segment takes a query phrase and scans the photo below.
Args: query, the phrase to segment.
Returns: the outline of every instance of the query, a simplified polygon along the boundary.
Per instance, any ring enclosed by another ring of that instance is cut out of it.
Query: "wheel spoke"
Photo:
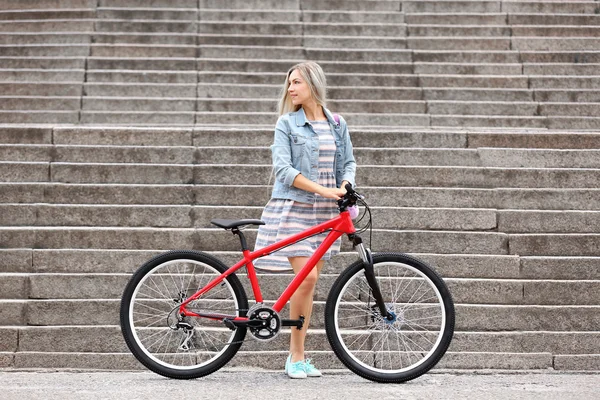
[[[382,261],[374,260],[373,268],[389,317],[381,314],[360,265],[354,265],[341,275],[334,285],[326,306],[326,326],[332,346],[340,358],[356,372],[373,380],[398,382],[415,377],[429,370],[440,359],[432,354],[446,351],[450,341],[454,322],[453,305],[443,281],[422,264],[402,255],[384,255],[380,258],[388,258]],[[448,319],[448,309],[452,313]],[[328,318],[334,319],[329,323]]]
[[[155,372],[169,376],[195,377],[204,375],[223,365],[239,348],[245,334],[245,329],[228,330],[222,322],[204,318],[196,318],[179,316],[179,305],[187,298],[195,293],[226,270],[226,267],[216,264],[200,253],[182,252],[178,253],[167,253],[164,257],[164,261],[160,261],[161,256],[149,262],[140,269],[145,271],[142,275],[136,274],[128,286],[133,285],[129,295],[123,297],[121,308],[121,325],[128,345],[134,354],[142,363]],[[198,313],[220,313],[237,316],[241,309],[248,309],[247,301],[242,288],[234,274],[189,304],[189,310]]]

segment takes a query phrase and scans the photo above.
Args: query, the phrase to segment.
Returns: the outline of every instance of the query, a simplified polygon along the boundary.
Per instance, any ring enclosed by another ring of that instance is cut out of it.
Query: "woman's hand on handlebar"
[[[323,188],[318,194],[325,198],[329,198],[337,200],[341,199],[346,193],[346,189],[338,188],[327,188],[323,187]]]

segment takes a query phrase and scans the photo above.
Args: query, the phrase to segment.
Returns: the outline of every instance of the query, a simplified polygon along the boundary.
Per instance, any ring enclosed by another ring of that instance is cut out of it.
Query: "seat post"
[[[247,244],[245,237],[242,231],[236,227],[232,229],[232,233],[235,235],[238,235],[240,239],[242,250],[243,251],[249,250]]]

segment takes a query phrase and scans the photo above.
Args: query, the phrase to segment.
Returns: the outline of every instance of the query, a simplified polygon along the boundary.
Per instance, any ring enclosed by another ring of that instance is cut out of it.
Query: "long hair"
[[[298,111],[301,107],[301,105],[294,105],[288,91],[290,85],[289,80],[291,74],[294,70],[298,70],[303,79],[307,83],[313,97],[318,105],[325,107],[326,105],[326,79],[323,71],[319,64],[311,61],[307,61],[293,66],[288,70],[278,104],[279,116],[291,112]]]

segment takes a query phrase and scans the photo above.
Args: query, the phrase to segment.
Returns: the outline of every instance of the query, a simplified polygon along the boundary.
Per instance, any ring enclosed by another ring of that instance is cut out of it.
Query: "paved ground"
[[[207,377],[190,381],[169,380],[149,372],[19,372],[0,370],[0,396],[3,400],[42,399],[46,400],[125,399],[129,400],[202,399],[309,399],[375,399],[379,400],[392,399],[479,399],[542,399],[546,400],[589,399],[600,399],[600,374],[583,374],[546,372],[514,373],[480,372],[434,372],[407,383],[398,385],[387,385],[370,382],[350,373],[331,373],[321,378],[293,382],[280,372],[262,372],[242,370],[220,371]]]

